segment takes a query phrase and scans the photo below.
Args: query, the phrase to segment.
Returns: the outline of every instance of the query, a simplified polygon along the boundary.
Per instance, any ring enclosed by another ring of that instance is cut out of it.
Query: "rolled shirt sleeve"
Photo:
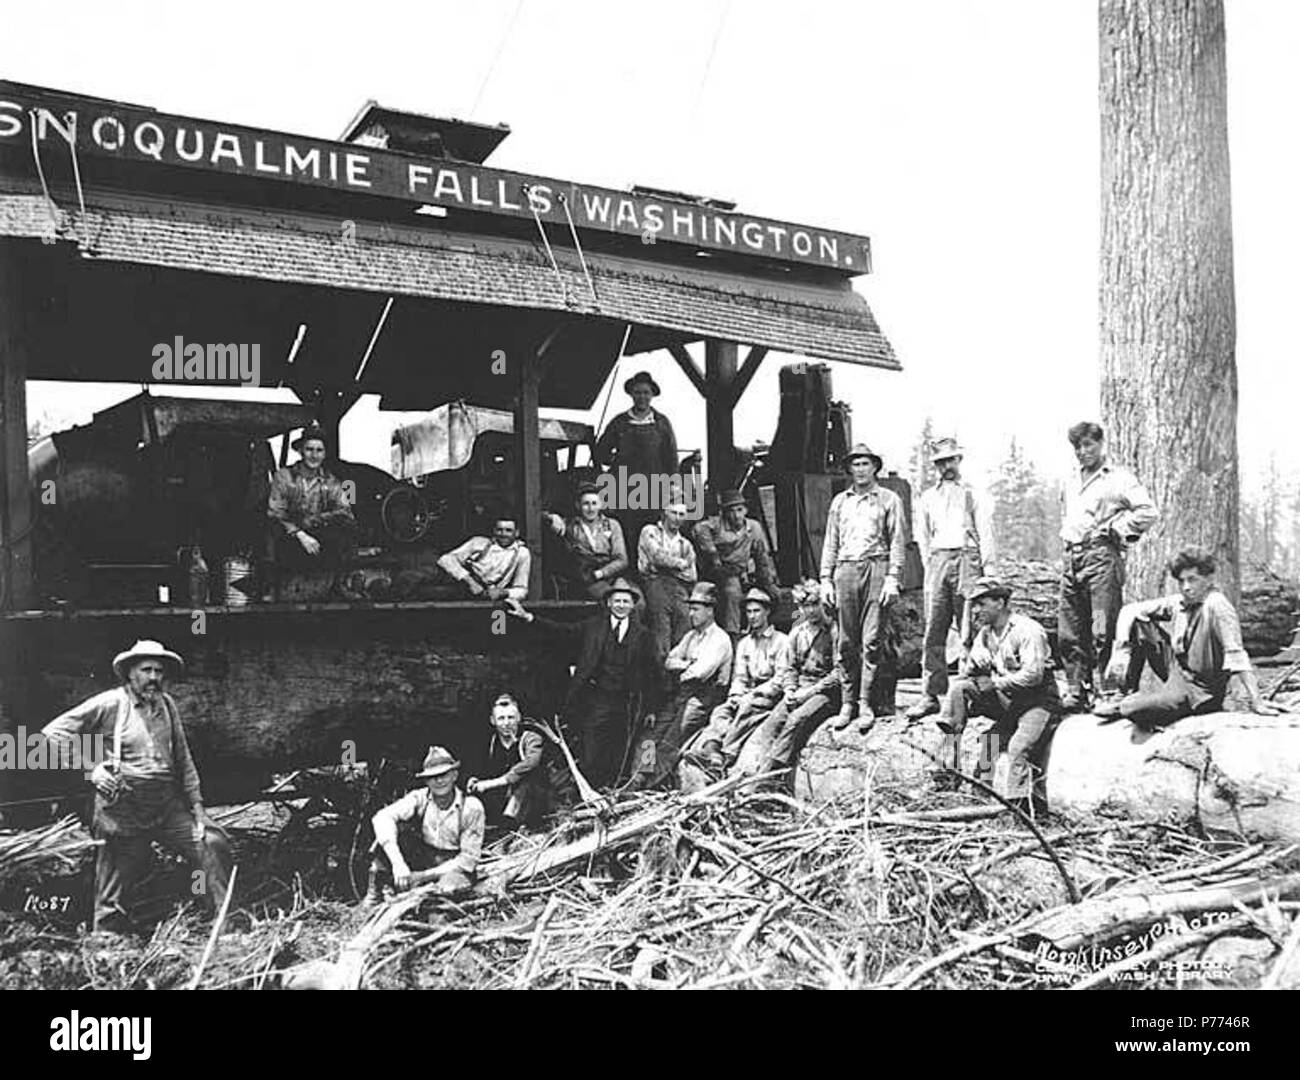
[[[1128,505],[1116,513],[1110,523],[1112,529],[1127,543],[1133,543],[1154,524],[1158,516],[1153,500],[1144,485],[1129,470],[1117,470],[1120,474],[1117,485],[1122,501]]]
[[[397,841],[397,823],[413,820],[420,811],[425,793],[421,788],[408,793],[393,803],[378,810],[372,817],[372,826],[376,842],[382,847]]]
[[[731,660],[732,647],[730,638],[724,633],[718,635],[708,634],[703,635],[696,657],[681,673],[681,681],[700,681],[704,682],[715,680],[723,669]]]
[[[105,691],[82,702],[47,723],[42,729],[42,733],[49,743],[51,752],[71,745],[84,734],[102,734],[111,739],[114,722],[120,710],[123,691],[118,689]]]
[[[521,601],[527,598],[531,571],[531,551],[525,546],[520,546],[511,579],[506,587],[505,592],[508,597]]]
[[[1225,672],[1234,673],[1251,672],[1253,668],[1243,643],[1239,617],[1231,602],[1221,593],[1216,590],[1210,593],[1206,600],[1207,612],[1212,616],[1223,650],[1223,664]]]

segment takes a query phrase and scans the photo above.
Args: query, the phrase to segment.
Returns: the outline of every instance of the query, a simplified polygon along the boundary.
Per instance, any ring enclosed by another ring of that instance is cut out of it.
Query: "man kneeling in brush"
[[[486,770],[490,775],[483,778],[471,777],[466,783],[466,793],[482,800],[491,826],[509,831],[524,827],[537,827],[549,809],[551,790],[544,759],[545,740],[543,735],[532,727],[525,726],[517,700],[511,694],[501,694],[494,700],[490,720],[493,731],[487,754]]]
[[[1006,745],[1009,762],[1005,797],[1025,801],[1033,795],[1034,756],[1061,714],[1061,700],[1050,662],[1050,646],[1046,630],[1032,618],[1009,609],[1010,588],[991,577],[981,577],[974,585],[969,597],[979,629],[971,651],[966,676],[953,682],[948,695],[949,718],[939,720],[939,727],[953,735],[952,767],[960,767],[960,741],[968,716],[984,716],[994,720],[994,726],[983,736],[975,776],[991,781],[1001,746]]]
[[[1167,568],[1179,585],[1179,594],[1124,605],[1118,617],[1115,647],[1106,676],[1122,683],[1126,695],[1118,701],[1099,704],[1093,712],[1100,717],[1129,719],[1138,727],[1157,728],[1189,716],[1222,710],[1230,680],[1236,678],[1247,696],[1252,713],[1278,715],[1282,710],[1264,699],[1242,641],[1240,625],[1236,610],[1214,581],[1217,565],[1212,553],[1196,545],[1180,549]],[[1161,683],[1158,688],[1139,690],[1142,671],[1148,664]]]
[[[391,884],[399,890],[431,881],[436,882],[436,892],[446,895],[462,892],[472,885],[481,852],[485,825],[485,810],[477,797],[463,794],[455,787],[460,763],[445,748],[431,746],[416,779],[425,780],[425,785],[375,813],[372,819],[375,840],[367,893],[362,903],[368,907],[382,901],[384,887]],[[412,827],[398,831],[401,824],[408,823]]]

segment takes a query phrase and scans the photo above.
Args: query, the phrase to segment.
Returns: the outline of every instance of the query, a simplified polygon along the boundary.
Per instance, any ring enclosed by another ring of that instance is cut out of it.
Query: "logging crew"
[[[1028,800],[1034,793],[1034,776],[1038,751],[1045,745],[1046,735],[1061,715],[1061,701],[1051,666],[1050,643],[1045,629],[1030,617],[1010,610],[1011,589],[993,577],[984,577],[974,584],[969,598],[979,627],[970,655],[967,673],[953,682],[948,697],[948,718],[938,725],[952,736],[952,767],[960,770],[960,740],[969,716],[985,716],[995,723],[983,736],[975,776],[991,781],[1000,750],[1005,746],[1009,761],[1006,798]]]
[[[687,598],[697,578],[696,553],[690,541],[680,530],[687,510],[684,503],[676,502],[664,507],[659,522],[647,525],[641,532],[638,544],[638,568],[646,589],[646,620],[652,634],[657,659],[661,662],[675,642],[679,640],[688,628]]]
[[[678,474],[678,452],[674,430],[669,418],[651,406],[652,399],[660,394],[659,386],[648,372],[642,371],[625,381],[624,390],[632,399],[632,408],[613,417],[594,447],[594,457],[597,463],[618,473],[618,490],[626,492],[644,481],[647,491],[665,490],[667,484],[659,479]],[[614,515],[621,521],[628,542],[635,544],[643,528],[656,520],[656,511],[618,507]],[[633,480],[640,475],[645,481]]]
[[[961,478],[962,451],[954,438],[941,438],[931,445],[932,460],[941,479],[920,496],[918,537],[925,560],[925,633],[923,651],[923,697],[905,713],[913,721],[937,712],[948,689],[947,639],[955,622],[966,654],[969,650],[972,633],[966,593],[984,573],[973,490]]]
[[[1276,715],[1282,711],[1264,698],[1243,644],[1237,611],[1215,582],[1217,564],[1213,554],[1200,546],[1186,546],[1169,563],[1168,572],[1178,585],[1178,594],[1126,604],[1118,616],[1116,644],[1107,675],[1124,683],[1124,698],[1094,707],[1098,716],[1124,718],[1143,728],[1163,727],[1187,716],[1222,710],[1231,679],[1238,680],[1255,714]],[[1149,665],[1161,684],[1158,688],[1139,690],[1141,671]]]
[[[776,570],[760,523],[748,519],[746,503],[740,490],[730,489],[723,492],[719,502],[719,514],[696,525],[692,535],[700,557],[701,576],[716,583],[721,591],[722,612],[719,621],[727,632],[737,636],[741,631],[741,610],[746,589],[753,584],[771,594],[777,587]]]
[[[822,600],[837,608],[840,660],[843,681],[841,710],[835,724],[837,731],[846,727],[860,714],[860,731],[869,731],[876,719],[871,695],[891,605],[898,597],[905,552],[905,512],[899,495],[876,482],[883,460],[863,444],[855,444],[843,459],[852,476],[852,486],[833,497],[828,513],[820,572]]]
[[[1077,481],[1067,486],[1065,511],[1061,530],[1064,552],[1058,615],[1058,637],[1068,685],[1064,707],[1067,712],[1087,710],[1094,681],[1106,670],[1122,600],[1124,576],[1124,552],[1156,522],[1157,511],[1148,492],[1130,471],[1106,460],[1103,429],[1094,422],[1080,422],[1069,429],[1068,436],[1080,466]]]
[[[502,694],[494,700],[490,715],[492,734],[488,747],[485,779],[471,777],[466,784],[466,793],[477,797],[483,802],[489,825],[511,830],[521,827],[536,827],[550,809],[550,787],[544,761],[545,739],[540,732],[525,725],[518,702],[512,695]]]
[[[621,524],[605,514],[601,489],[597,485],[588,483],[580,486],[577,498],[578,513],[566,520],[553,513],[547,517],[553,531],[561,537],[567,558],[569,576],[592,600],[602,600],[608,592],[612,581],[627,571],[629,563],[626,541]]]
[[[464,794],[455,787],[460,763],[444,747],[434,746],[428,749],[422,768],[415,778],[426,783],[373,814],[372,823],[375,839],[367,893],[362,903],[367,907],[382,901],[384,888],[390,885],[401,891],[414,884],[435,883],[434,891],[448,896],[467,890],[473,883],[481,853],[485,827],[485,811],[482,802],[473,795]]]
[[[102,843],[96,855],[93,929],[125,931],[132,927],[129,911],[133,892],[150,865],[152,840],[182,855],[201,873],[202,897],[214,912],[221,905],[228,887],[232,861],[227,835],[206,815],[198,775],[175,701],[164,690],[167,677],[183,668],[181,657],[157,641],[141,640],[115,657],[112,668],[123,685],[92,697],[48,723],[42,732],[56,750],[86,735],[102,737],[109,758],[95,765],[89,779],[95,790],[92,835]]]
[[[695,585],[688,600],[688,608],[691,627],[669,653],[664,665],[674,685],[675,694],[668,728],[658,746],[654,773],[655,781],[675,773],[680,752],[708,722],[713,710],[725,700],[730,686],[733,661],[733,646],[731,638],[716,622],[717,589],[711,582],[700,582]]]
[[[756,773],[793,766],[800,752],[813,732],[837,711],[843,679],[837,660],[837,631],[830,612],[822,600],[818,581],[808,579],[791,590],[800,615],[789,636],[789,663],[785,670],[782,697],[762,727],[752,738],[759,740],[760,751],[753,762]]]
[[[504,515],[495,521],[492,539],[476,535],[439,558],[438,565],[468,596],[496,601],[506,598],[521,600],[527,597],[531,567],[531,552],[518,535],[517,522],[512,518]]]
[[[318,425],[310,425],[291,446],[302,455],[299,461],[276,472],[268,495],[267,512],[271,527],[271,558],[274,565],[302,569],[320,566],[338,568],[351,559],[356,550],[358,530],[352,508],[356,494],[326,465],[327,445],[324,430]]]
[[[585,777],[594,787],[612,787],[622,772],[634,727],[644,711],[644,723],[653,726],[659,686],[653,643],[646,627],[632,616],[634,608],[641,598],[638,589],[622,577],[614,582],[606,598],[606,610],[579,624],[563,623],[539,617],[511,598],[506,603],[510,613],[561,641],[578,640],[578,654],[563,709],[565,720],[580,743],[580,762]]]
[[[772,596],[754,587],[746,594],[745,607],[749,630],[736,646],[731,683],[727,698],[712,711],[708,724],[690,748],[690,755],[696,762],[713,771],[725,769],[735,762],[745,741],[754,730],[765,721],[782,696],[790,660],[788,636],[771,625]]]

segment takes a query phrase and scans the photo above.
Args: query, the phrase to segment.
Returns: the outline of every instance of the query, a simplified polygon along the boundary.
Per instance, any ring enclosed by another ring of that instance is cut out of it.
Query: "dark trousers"
[[[953,732],[950,763],[960,771],[960,741],[968,716],[983,716],[994,720],[994,726],[982,736],[979,756],[974,776],[987,782],[992,779],[998,757],[1004,747],[1008,755],[1007,790],[999,793],[1008,798],[1027,798],[1033,793],[1035,781],[1041,773],[1041,750],[1046,744],[1046,736],[1060,716],[1060,703],[1053,683],[1051,687],[1024,693],[1011,694],[995,689],[987,676],[958,678],[953,682],[949,696],[949,708]]]
[[[948,632],[955,622],[964,644],[969,644],[971,637],[968,603],[962,590],[980,576],[977,554],[958,550],[945,549],[931,551],[925,577],[925,609],[926,617],[923,662],[924,694],[940,700],[947,692],[949,680],[947,650]]]
[[[675,644],[683,637],[689,628],[687,601],[689,587],[679,579],[664,575],[646,575],[645,586],[646,624],[653,637],[657,660],[661,663]]]
[[[835,567],[833,579],[836,597],[839,635],[839,658],[844,675],[843,698],[844,703],[873,702],[868,708],[876,712],[884,711],[875,703],[871,693],[881,656],[882,642],[888,623],[888,609],[880,604],[880,595],[888,567],[887,558],[879,557],[852,563],[841,563]]]
[[[1153,728],[1166,726],[1191,715],[1218,711],[1223,708],[1224,692],[1213,692],[1196,684],[1178,663],[1170,640],[1164,629],[1149,620],[1135,619],[1129,637],[1130,659],[1124,687],[1125,693],[1119,704],[1120,715],[1140,727]],[[1148,665],[1161,685],[1145,690],[1139,690],[1142,673]]]
[[[1099,678],[1109,659],[1122,598],[1125,573],[1123,554],[1114,543],[1097,541],[1067,550],[1064,556],[1058,608],[1058,641],[1068,683],[1072,693],[1094,685],[1094,670]]]
[[[188,808],[177,798],[170,803],[154,828],[145,832],[99,836],[104,842],[97,852],[95,875],[94,929],[98,930],[106,921],[129,920],[129,911],[135,888],[151,866],[151,840],[185,857],[192,869],[199,872],[191,877],[193,894],[201,898],[210,911],[216,912],[226,895],[233,861],[228,839],[222,830],[209,826],[202,842],[194,839],[195,818]]]
[[[399,849],[410,870],[417,872],[434,868],[457,856],[459,852],[433,848],[426,844],[415,828],[400,828],[397,839]],[[392,866],[387,854],[377,843],[372,849],[372,859],[370,869],[371,881],[381,886],[393,884]],[[440,880],[436,891],[447,893],[459,892],[469,888],[473,881],[460,870],[452,870]]]
[[[584,776],[595,788],[606,788],[615,784],[621,772],[629,735],[630,708],[629,695],[591,687],[578,698],[572,712],[580,749],[579,759]]]
[[[710,683],[691,682],[680,684],[664,732],[657,744],[655,758],[648,786],[654,786],[667,777],[675,775],[682,751],[708,723],[711,712],[726,698],[726,688]]]

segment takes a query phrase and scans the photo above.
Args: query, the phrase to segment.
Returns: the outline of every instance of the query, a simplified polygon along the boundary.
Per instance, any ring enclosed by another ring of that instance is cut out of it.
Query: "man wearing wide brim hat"
[[[300,461],[276,471],[266,505],[270,528],[268,557],[272,591],[277,590],[282,572],[288,570],[307,571],[336,570],[352,558],[356,550],[358,530],[352,507],[356,490],[347,488],[326,461],[328,454],[325,431],[313,423],[292,445],[301,454]]]
[[[564,724],[580,743],[579,756],[584,777],[596,788],[609,787],[617,782],[630,760],[632,745],[643,721],[653,728],[655,710],[663,695],[651,635],[633,612],[642,594],[627,578],[617,578],[605,599],[605,610],[580,623],[562,623],[526,610],[518,600],[505,601],[510,614],[544,632],[549,639],[565,646],[564,663],[573,662],[574,668],[563,707]],[[570,655],[574,643],[577,648],[576,658]]]
[[[748,519],[746,500],[738,489],[723,490],[719,500],[719,514],[698,523],[692,536],[699,551],[701,575],[718,585],[722,597],[718,621],[730,634],[739,635],[742,629],[741,610],[745,591],[753,584],[770,593],[777,587],[776,570],[764,531],[758,522]]]
[[[905,555],[905,517],[900,496],[876,482],[883,459],[862,442],[845,453],[844,462],[852,477],[852,485],[834,496],[828,511],[820,574],[822,600],[836,606],[843,687],[841,710],[835,722],[836,731],[845,728],[860,714],[860,731],[868,731],[876,720],[872,689],[885,638],[891,604],[897,599]]]
[[[947,645],[950,628],[956,625],[965,655],[973,635],[967,593],[973,582],[984,574],[974,493],[961,479],[960,468],[964,455],[955,438],[945,437],[931,443],[931,459],[940,480],[921,494],[918,503],[916,534],[925,562],[925,633],[923,651],[923,698],[906,711],[907,718],[915,720],[939,711],[948,689],[948,664]]]
[[[445,747],[431,746],[415,779],[425,781],[424,785],[376,812],[371,819],[375,838],[367,893],[363,902],[367,907],[382,901],[386,885],[402,890],[416,884],[436,883],[435,892],[447,895],[460,893],[472,886],[482,848],[486,814],[479,798],[464,794],[455,786],[461,764]]]
[[[214,911],[226,896],[232,859],[226,834],[205,813],[199,778],[175,701],[164,690],[166,679],[183,669],[182,657],[156,640],[140,640],[114,657],[112,668],[123,685],[90,698],[47,724],[42,731],[61,763],[86,769],[95,792],[92,834],[102,842],[96,856],[94,929],[131,930],[130,908],[134,889],[148,870],[153,840],[184,856],[199,873],[193,879],[203,887],[198,893]],[[93,745],[92,760],[72,760],[86,757],[80,748]]]
[[[748,738],[768,717],[781,698],[789,665],[788,637],[770,624],[774,598],[762,589],[752,588],[746,593],[745,608],[749,629],[737,644],[727,698],[712,711],[708,725],[687,748],[692,759],[712,771],[720,771],[735,762]]]
[[[632,399],[631,408],[614,416],[596,443],[593,454],[597,464],[610,470],[615,481],[615,497],[608,499],[607,511],[621,523],[629,552],[636,550],[643,528],[655,522],[666,499],[646,499],[644,493],[661,493],[668,490],[674,477],[680,488],[677,442],[673,426],[668,417],[651,406],[651,400],[659,394],[659,387],[649,373],[642,371],[632,376],[623,386]]]
[[[730,683],[733,658],[732,638],[716,623],[715,615],[718,599],[716,586],[709,582],[698,582],[688,598],[690,627],[666,658],[664,665],[670,679],[673,700],[668,710],[669,722],[661,727],[656,752],[655,766],[647,783],[652,784],[675,774],[680,751],[708,722],[712,711],[725,700]]]
[[[969,716],[983,716],[994,720],[994,726],[982,735],[975,775],[989,781],[994,780],[996,760],[1004,749],[1009,757],[1005,789],[999,793],[1011,799],[1029,800],[1034,794],[1035,778],[1041,776],[1039,752],[1061,714],[1061,701],[1052,668],[1050,645],[1046,631],[1033,618],[1010,610],[1011,588],[997,578],[986,576],[977,580],[970,589],[970,602],[979,629],[972,646],[966,674],[953,681],[948,696],[948,719],[940,721],[940,727],[951,735],[951,765],[960,772],[962,734]]]

